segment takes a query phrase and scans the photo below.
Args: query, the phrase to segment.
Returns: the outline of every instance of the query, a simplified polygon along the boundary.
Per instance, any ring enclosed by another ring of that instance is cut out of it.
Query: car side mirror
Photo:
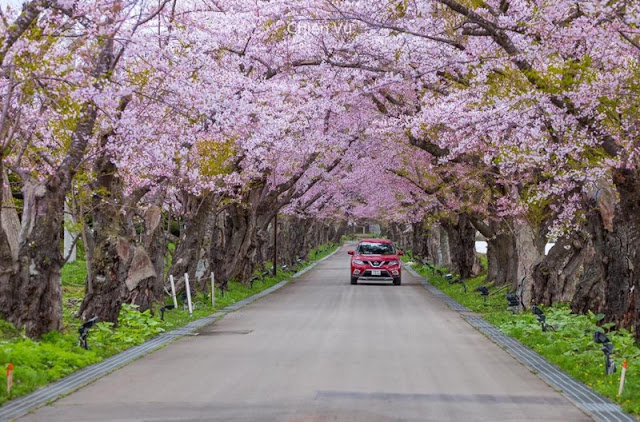
[[[348,253],[350,255],[354,255],[355,251],[353,250],[348,250],[347,254]]]
[[[404,255],[404,252],[402,250],[398,250],[398,255],[400,256]]]

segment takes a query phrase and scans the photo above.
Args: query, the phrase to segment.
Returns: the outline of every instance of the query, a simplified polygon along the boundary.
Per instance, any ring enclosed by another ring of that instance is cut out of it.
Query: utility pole
[[[278,224],[278,214],[276,213],[274,217],[274,224],[273,222],[274,228],[273,249],[273,273],[274,277],[276,276],[277,272],[277,246]]]

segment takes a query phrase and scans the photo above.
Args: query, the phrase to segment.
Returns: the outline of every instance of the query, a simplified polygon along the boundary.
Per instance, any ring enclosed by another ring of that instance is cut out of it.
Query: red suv
[[[394,285],[401,285],[401,262],[399,256],[404,254],[402,251],[397,249],[391,240],[383,239],[363,239],[358,244],[356,250],[349,250],[348,254],[352,255],[350,276],[352,285],[356,284],[360,281],[393,281]]]

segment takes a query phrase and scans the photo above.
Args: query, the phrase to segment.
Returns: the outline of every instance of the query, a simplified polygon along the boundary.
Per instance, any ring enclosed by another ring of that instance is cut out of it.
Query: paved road
[[[405,272],[402,286],[380,285],[350,285],[348,281],[348,256],[345,249],[282,289],[204,329],[199,336],[184,338],[24,418],[28,421],[287,421],[295,422],[344,421],[589,421],[588,417],[494,344],[485,338],[430,294],[409,274]]]

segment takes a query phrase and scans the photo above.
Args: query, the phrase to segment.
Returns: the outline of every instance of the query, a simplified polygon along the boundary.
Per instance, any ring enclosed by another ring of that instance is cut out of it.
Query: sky
[[[9,5],[13,7],[14,8],[20,8],[24,0],[0,0],[0,7],[5,8]]]

